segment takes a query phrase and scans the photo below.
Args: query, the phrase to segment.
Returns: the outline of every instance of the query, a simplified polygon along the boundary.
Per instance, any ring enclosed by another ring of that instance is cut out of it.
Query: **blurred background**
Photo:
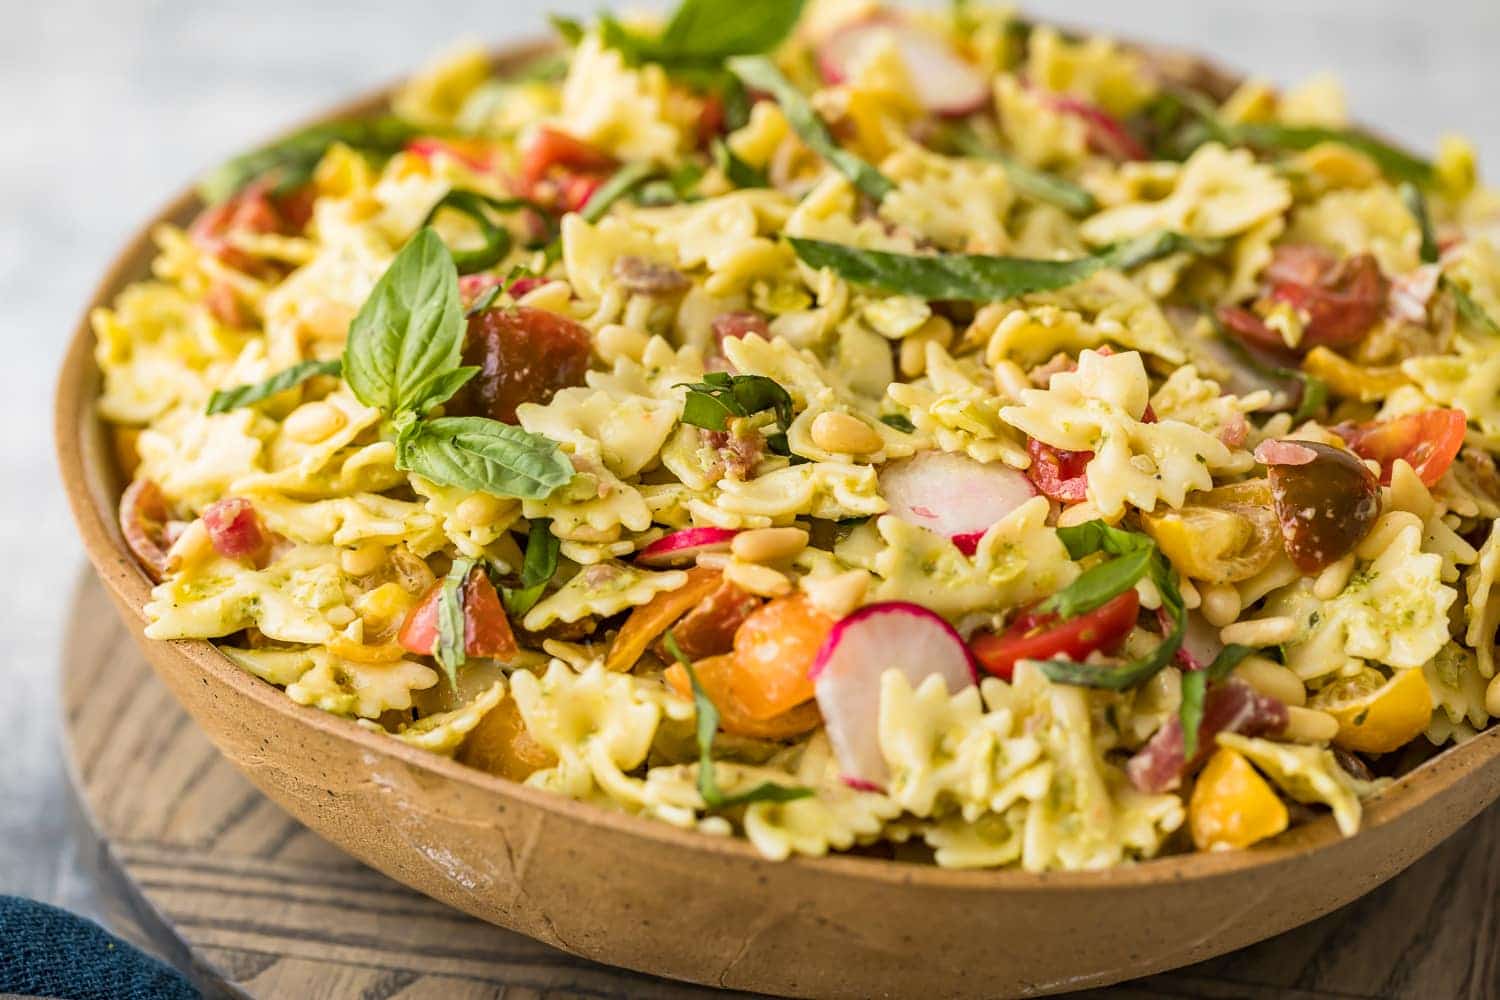
[[[546,9],[586,16],[603,0],[436,0],[383,6],[348,0],[92,0],[0,0],[0,283],[0,436],[6,465],[0,475],[0,811],[0,892],[30,896],[89,913],[95,905],[68,834],[70,808],[58,731],[55,670],[63,621],[84,562],[56,481],[50,435],[50,402],[56,365],[83,303],[119,245],[162,202],[209,165],[335,102],[388,81],[462,37],[498,42],[540,34]],[[1493,181],[1500,170],[1500,4],[1492,0],[1146,0],[1053,0],[1025,5],[1027,12],[1117,34],[1198,49],[1227,64],[1287,85],[1326,68],[1344,80],[1354,115],[1419,150],[1430,150],[1441,133],[1460,130],[1476,141]]]

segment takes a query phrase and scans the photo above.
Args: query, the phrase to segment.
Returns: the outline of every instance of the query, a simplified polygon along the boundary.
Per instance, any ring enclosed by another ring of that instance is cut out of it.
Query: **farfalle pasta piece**
[[[232,492],[235,483],[264,469],[266,443],[276,426],[250,407],[212,416],[183,406],[164,416],[141,433],[136,445],[141,461],[139,475],[157,483],[168,498],[194,510],[201,510],[215,500]]]
[[[980,462],[1002,462],[1016,468],[1023,468],[1029,463],[1023,439],[1001,419],[1000,411],[1005,401],[993,391],[993,382],[986,386],[957,363],[939,343],[929,343],[926,347],[926,377],[920,382],[891,384],[886,392],[890,400],[909,414],[909,418],[919,433],[928,437],[943,451],[964,453]],[[907,453],[914,449],[917,441],[912,439]]]
[[[589,34],[574,50],[567,78],[562,87],[558,126],[571,134],[623,160],[669,160],[684,142],[681,127],[668,115],[669,85],[663,68],[651,63],[632,70],[618,50],[606,46],[597,34]]]
[[[589,566],[581,570],[558,591],[539,602],[523,619],[527,630],[538,631],[557,621],[572,623],[589,616],[607,617],[645,603],[658,593],[677,589],[687,581],[687,575],[681,571],[652,572],[614,561]]]
[[[1293,799],[1304,804],[1324,804],[1330,808],[1341,833],[1347,838],[1358,832],[1362,816],[1361,799],[1377,792],[1387,781],[1365,782],[1355,779],[1340,766],[1331,751],[1319,746],[1281,743],[1224,732],[1217,734],[1218,745],[1238,752],[1247,758],[1281,790]]]
[[[409,723],[404,723],[391,730],[387,730],[377,724],[361,719],[360,725],[373,731],[386,732],[410,745],[447,756],[454,755],[466,738],[479,724],[487,713],[496,707],[505,697],[504,681],[497,681],[468,703],[458,708],[425,716]]]
[[[517,408],[518,422],[527,430],[561,443],[568,443],[582,451],[594,443],[605,468],[618,477],[629,479],[655,460],[667,436],[676,424],[681,411],[681,402],[677,395],[662,400],[584,388],[571,388],[558,391],[546,405],[524,403]]]
[[[350,547],[371,541],[388,546],[405,543],[416,556],[424,557],[441,548],[447,541],[438,521],[422,504],[367,493],[318,501],[302,502],[275,495],[256,497],[255,508],[268,530],[295,541],[310,544]]]
[[[926,150],[909,140],[881,163],[882,170],[897,186],[882,202],[879,215],[910,231],[921,234],[941,248],[963,252],[997,254],[1009,251],[1011,241],[1003,223],[1015,198],[1003,165],[979,160],[945,157]]]
[[[413,692],[429,689],[438,683],[438,674],[429,667],[403,658],[378,664],[364,663],[339,657],[325,649],[314,648],[291,650],[224,648],[223,652],[234,662],[254,675],[285,688],[288,696],[295,702],[335,714],[374,720],[387,711],[405,711],[411,709]]]
[[[1486,704],[1487,679],[1480,670],[1475,652],[1451,641],[1422,668],[1434,705],[1432,718],[1427,728],[1427,739],[1435,745],[1468,739],[1486,726],[1490,719]]]
[[[1491,525],[1489,536],[1479,551],[1476,564],[1469,574],[1466,583],[1467,600],[1465,609],[1466,625],[1464,641],[1476,651],[1479,673],[1487,679],[1495,675],[1495,645],[1497,632],[1500,628],[1500,576],[1500,520]]]
[[[1028,81],[1045,90],[1084,99],[1117,116],[1129,116],[1140,110],[1157,91],[1156,83],[1140,55],[1100,35],[1077,40],[1069,39],[1049,24],[1035,27],[1029,38],[1024,72]]]
[[[1335,190],[1293,212],[1287,242],[1323,244],[1346,256],[1366,252],[1373,254],[1386,274],[1408,274],[1417,267],[1420,236],[1416,223],[1397,192],[1389,186],[1379,185],[1355,190]]]

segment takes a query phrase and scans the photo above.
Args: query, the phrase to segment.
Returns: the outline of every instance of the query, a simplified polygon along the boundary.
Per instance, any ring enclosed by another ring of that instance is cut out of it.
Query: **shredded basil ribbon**
[[[421,224],[421,228],[429,227],[440,213],[446,209],[458,212],[469,218],[480,231],[483,245],[474,249],[449,251],[459,274],[472,274],[489,268],[500,262],[511,251],[512,239],[510,232],[490,219],[489,212],[504,213],[525,209],[541,211],[541,207],[526,199],[499,199],[466,189],[451,189],[433,205]]]
[[[712,748],[719,725],[719,711],[703,689],[693,664],[681,650],[671,630],[665,633],[664,644],[667,650],[686,672],[690,683],[696,710],[696,736],[699,752],[698,791],[709,809],[720,810],[759,801],[786,802],[808,797],[814,793],[808,788],[765,782],[744,792],[726,796],[717,785]]]
[[[520,616],[532,608],[540,598],[547,584],[556,574],[561,541],[550,531],[551,519],[537,518],[530,521],[527,543],[520,575],[521,588],[504,590],[502,595],[506,609],[512,616]]]
[[[1100,271],[1111,268],[1128,269],[1180,252],[1211,254],[1223,248],[1219,241],[1198,240],[1165,230],[1116,244],[1089,256],[1066,261],[965,254],[914,255],[862,249],[841,244],[793,237],[788,238],[799,258],[813,268],[829,268],[848,281],[889,292],[915,296],[929,300],[1004,301],[1029,293],[1058,289],[1083,280]]]
[[[955,127],[946,132],[946,138],[959,152],[968,157],[996,162],[1003,167],[1010,182],[1020,193],[1037,201],[1052,205],[1076,216],[1092,214],[1097,208],[1097,203],[1092,194],[1085,189],[1059,176],[1027,166],[1009,155],[986,145],[971,128]]]
[[[1206,696],[1210,684],[1222,682],[1237,665],[1255,651],[1252,647],[1235,644],[1230,644],[1222,649],[1213,662],[1206,669],[1186,672],[1182,676],[1179,718],[1183,734],[1184,760],[1189,761],[1196,756]]]
[[[437,633],[433,655],[446,674],[451,684],[456,687],[458,670],[466,663],[466,626],[464,604],[464,587],[476,561],[468,558],[460,558],[454,561],[442,584],[436,609]]]
[[[1420,258],[1425,264],[1437,264],[1440,259],[1440,249],[1435,237],[1426,200],[1419,188],[1415,184],[1407,183],[1401,186],[1401,196],[1418,225],[1421,237]],[[1472,296],[1468,291],[1454,281],[1445,273],[1440,273],[1439,284],[1452,296],[1456,310],[1463,320],[1492,336],[1500,336],[1500,326]]]
[[[246,384],[213,392],[207,405],[206,414],[212,415],[226,412],[262,401],[317,376],[339,376],[342,366],[340,360],[326,361],[305,361],[284,370],[258,383]]]
[[[210,205],[229,198],[257,179],[275,173],[275,193],[285,193],[308,183],[317,165],[331,146],[342,143],[367,154],[386,156],[399,152],[409,140],[423,133],[417,126],[391,116],[328,123],[307,128],[270,144],[232,158],[203,177],[198,185],[199,196]]]
[[[805,0],[682,0],[659,37],[648,37],[630,30],[606,14],[599,21],[600,36],[603,43],[622,52],[631,63],[655,62],[674,72],[715,69],[728,57],[766,52],[776,47],[797,25]],[[567,42],[577,44],[586,33],[580,22],[554,15],[551,22]]]
[[[1186,610],[1176,583],[1177,575],[1149,536],[1111,527],[1099,519],[1079,525],[1057,529],[1057,533],[1074,561],[1101,552],[1117,557],[1087,572],[1042,605],[1047,611],[1060,607],[1093,609],[1131,588],[1144,576],[1149,576],[1161,595],[1162,605],[1172,617],[1173,630],[1150,656],[1121,665],[1091,664],[1062,659],[1035,661],[1046,676],[1055,682],[1111,690],[1125,690],[1149,679],[1172,661],[1182,643],[1186,625]]]
[[[862,192],[878,203],[896,186],[872,165],[840,146],[808,100],[781,72],[770,59],[763,56],[746,56],[729,60],[728,67],[748,88],[768,93],[776,100],[788,122],[805,144],[851,181]]]

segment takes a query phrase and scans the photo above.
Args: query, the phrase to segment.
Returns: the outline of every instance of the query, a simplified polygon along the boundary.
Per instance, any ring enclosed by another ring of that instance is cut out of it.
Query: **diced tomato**
[[[460,415],[482,416],[508,423],[516,422],[516,406],[529,402],[546,404],[559,389],[583,384],[591,355],[591,339],[587,329],[572,320],[545,310],[517,306],[512,308],[487,310],[469,318],[462,363],[480,367],[480,372],[456,394],[449,406],[450,412]]]
[[[571,173],[601,174],[613,169],[616,161],[606,153],[560,130],[545,127],[538,130],[522,155],[521,178],[528,187],[534,186],[549,175],[554,168],[562,168]]]
[[[126,489],[121,497],[118,514],[121,530],[128,547],[152,579],[160,583],[168,571],[166,528],[168,520],[168,511],[165,497],[156,483],[148,479],[135,479]]]
[[[1086,499],[1087,482],[1086,467],[1095,455],[1089,451],[1070,451],[1054,448],[1034,438],[1028,438],[1027,450],[1032,463],[1025,472],[1041,494],[1068,505]]]
[[[214,502],[204,510],[202,517],[210,540],[216,552],[226,558],[253,558],[265,552],[269,540],[261,526],[256,512],[250,501],[243,498],[231,497]]]
[[[1300,346],[1304,350],[1320,345],[1336,348],[1349,346],[1359,341],[1384,315],[1389,286],[1374,257],[1366,253],[1350,256],[1323,273],[1317,282],[1283,281],[1273,282],[1269,291],[1272,299],[1290,304],[1307,317]]]
[[[1117,161],[1142,161],[1151,158],[1149,153],[1118,119],[1093,103],[1067,95],[1050,94],[1045,96],[1044,102],[1055,110],[1078,117],[1085,123],[1090,148]]]
[[[1016,663],[1022,660],[1041,659],[1063,656],[1077,660],[1096,650],[1111,650],[1123,640],[1135,623],[1139,608],[1139,597],[1132,587],[1094,610],[1060,622],[1055,614],[1022,613],[1003,634],[983,633],[971,641],[971,649],[981,666],[990,673],[1007,681],[1011,680]]]
[[[494,161],[494,149],[478,139],[445,139],[432,136],[420,136],[408,141],[406,151],[430,161],[437,155],[445,155],[462,163],[476,172],[485,172],[492,168]]]
[[[723,100],[718,94],[711,94],[704,97],[697,123],[697,136],[699,148],[707,148],[714,140],[725,132],[726,120],[726,108]]]
[[[751,718],[765,721],[814,698],[814,685],[808,674],[820,648],[835,624],[834,620],[820,611],[803,595],[773,599],[749,616],[735,634],[732,654],[735,668],[729,682],[733,695]]]
[[[310,218],[314,193],[307,185],[287,194],[274,194],[271,177],[252,183],[233,196],[202,211],[188,228],[189,236],[202,250],[238,270],[252,271],[257,261],[231,245],[229,237],[234,233],[291,235],[301,231]]]
[[[761,599],[745,591],[730,581],[723,581],[713,592],[701,600],[673,626],[673,635],[681,652],[691,660],[728,653],[732,650],[734,637],[739,628],[762,603]],[[662,659],[671,659],[669,654]]]
[[[1293,354],[1280,333],[1272,329],[1252,310],[1238,306],[1220,306],[1215,313],[1223,327],[1245,344],[1282,358],[1290,358]]]
[[[547,283],[548,278],[537,276],[529,276],[516,279],[509,286],[508,291],[512,298],[519,299]]]
[[[465,653],[469,656],[508,660],[514,658],[517,647],[511,627],[494,586],[480,567],[471,571],[462,588],[462,599],[465,627]],[[433,655],[439,636],[438,609],[443,583],[439,581],[431,587],[421,600],[408,614],[398,634],[398,642],[405,650],[422,655]]]
[[[714,705],[720,716],[720,728],[727,733],[758,739],[787,740],[802,736],[816,728],[822,721],[816,703],[809,700],[786,711],[766,718],[759,718],[751,714],[737,697],[733,685],[739,670],[732,655],[718,655],[699,660],[693,666],[706,696]],[[682,664],[674,663],[664,673],[664,679],[683,697],[692,697],[691,683]]]
[[[1381,483],[1388,485],[1396,459],[1405,459],[1428,487],[1435,486],[1453,462],[1465,440],[1468,420],[1464,411],[1453,409],[1436,409],[1381,422],[1339,425],[1334,429],[1359,456],[1379,462],[1381,466]]]

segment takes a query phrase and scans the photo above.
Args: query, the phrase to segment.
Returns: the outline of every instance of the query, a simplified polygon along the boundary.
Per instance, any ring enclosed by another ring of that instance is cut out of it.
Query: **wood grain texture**
[[[229,994],[262,997],[457,998],[689,998],[731,995],[603,967],[484,923],[405,888],[331,847],[266,799],[209,745],[141,658],[97,582],[89,575],[77,588],[63,676],[66,737],[72,776],[117,887],[167,954],[195,964],[201,977]],[[1453,998],[1491,1000],[1500,996],[1500,809],[1498,805],[1384,887],[1338,912],[1259,945],[1175,972],[1081,995],[1116,1000],[1170,997],[1307,1000],[1318,998]]]

